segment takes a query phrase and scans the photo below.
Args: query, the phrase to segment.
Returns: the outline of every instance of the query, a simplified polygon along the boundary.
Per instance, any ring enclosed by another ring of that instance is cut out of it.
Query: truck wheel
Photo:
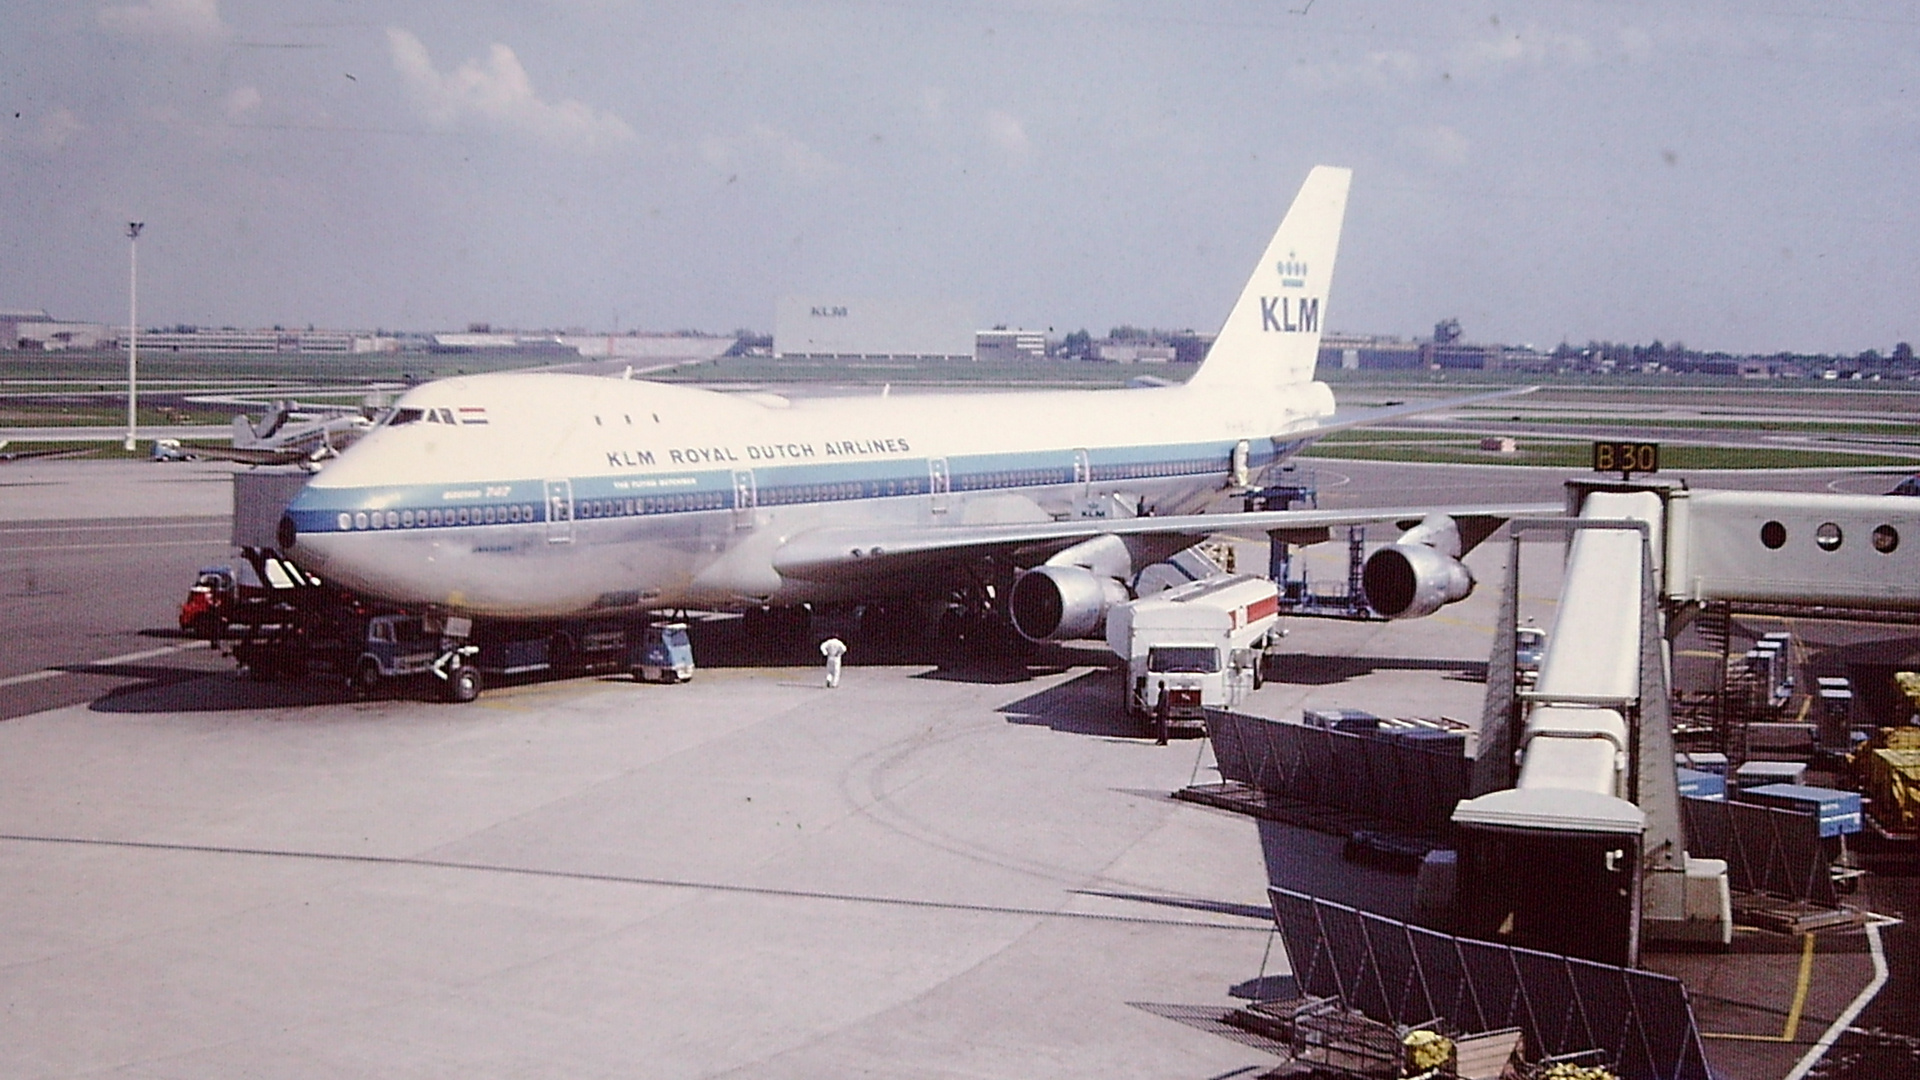
[[[579,664],[572,638],[564,632],[555,632],[548,641],[548,661],[550,670],[555,676],[568,677],[578,673]]]
[[[383,677],[378,662],[371,657],[363,657],[355,669],[351,687],[360,697],[371,697],[378,692]]]
[[[443,688],[443,695],[446,701],[452,703],[469,703],[477,699],[480,695],[482,687],[480,672],[475,668],[463,665],[453,669],[448,675]]]

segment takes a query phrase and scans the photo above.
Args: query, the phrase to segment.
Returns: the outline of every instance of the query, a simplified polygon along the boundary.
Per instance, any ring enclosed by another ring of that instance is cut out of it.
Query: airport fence
[[[1383,818],[1418,832],[1441,835],[1448,829],[1454,805],[1468,794],[1473,760],[1457,752],[1430,749],[1387,736],[1353,733],[1209,709],[1206,722],[1222,778],[1297,800]]]
[[[1733,890],[1836,907],[1837,903],[1829,856],[1815,815],[1770,806],[1690,797],[1681,799],[1688,854],[1697,857],[1724,859],[1728,863],[1729,883]]]
[[[1520,1027],[1532,1059],[1597,1050],[1607,1056],[1622,1080],[1707,1080],[1709,1073],[1703,1045],[1683,983],[1670,976],[1448,935],[1284,889],[1271,888],[1271,902],[1300,994],[1337,998],[1378,1022],[1419,1026],[1440,1017],[1460,1035]]]

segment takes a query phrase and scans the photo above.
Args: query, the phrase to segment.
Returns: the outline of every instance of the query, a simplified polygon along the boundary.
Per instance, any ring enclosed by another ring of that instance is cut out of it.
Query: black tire
[[[442,696],[448,703],[470,703],[480,696],[482,688],[481,674],[478,669],[465,665],[460,665],[450,670],[442,688]]]
[[[548,648],[549,669],[556,675],[563,677],[571,676],[578,673],[580,665],[572,638],[564,632],[557,632],[550,637]]]
[[[350,687],[361,697],[371,697],[379,692],[383,678],[378,662],[371,657],[363,657],[356,666]]]

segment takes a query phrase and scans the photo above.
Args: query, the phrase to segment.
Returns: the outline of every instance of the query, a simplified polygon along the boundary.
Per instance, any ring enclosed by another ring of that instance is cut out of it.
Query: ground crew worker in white
[[[843,656],[847,650],[846,644],[836,637],[829,637],[820,644],[819,648],[825,658],[826,666],[825,686],[830,689],[839,685]]]

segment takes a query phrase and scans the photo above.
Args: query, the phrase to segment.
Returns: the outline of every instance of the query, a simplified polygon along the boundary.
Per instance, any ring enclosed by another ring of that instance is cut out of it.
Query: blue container
[[[1792,762],[1750,761],[1739,767],[1735,775],[1735,783],[1744,791],[1753,787],[1782,784],[1799,785],[1805,778],[1807,767],[1804,763]]]
[[[1302,720],[1305,725],[1345,732],[1362,733],[1373,733],[1379,728],[1380,718],[1364,710],[1329,708],[1303,710]]]
[[[1860,832],[1862,827],[1862,797],[1859,793],[1795,784],[1772,784],[1741,790],[1741,801],[1813,813],[1819,818],[1819,836],[1827,837]]]
[[[1682,767],[1677,768],[1679,793],[1682,797],[1689,797],[1719,801],[1725,801],[1727,787],[1725,777],[1720,774]]]
[[[1464,732],[1425,728],[1409,728],[1405,729],[1382,729],[1379,733],[1380,738],[1406,746],[1459,756],[1465,754],[1466,738]]]
[[[1678,765],[1700,771],[1711,773],[1725,777],[1728,771],[1728,761],[1726,753],[1704,751],[1679,752],[1675,756]]]

